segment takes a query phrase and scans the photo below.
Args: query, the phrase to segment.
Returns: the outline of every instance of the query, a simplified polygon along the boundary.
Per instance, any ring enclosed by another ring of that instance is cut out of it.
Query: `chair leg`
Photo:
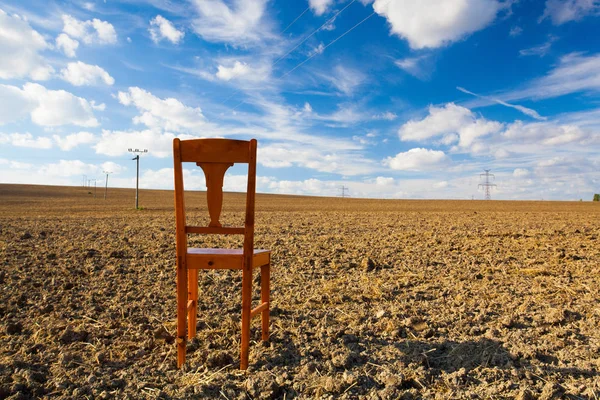
[[[269,341],[269,324],[270,302],[270,264],[266,264],[268,265],[261,266],[261,302],[269,304],[266,310],[262,311],[261,320],[262,318],[262,341]]]
[[[177,364],[178,368],[181,368],[185,362],[186,354],[186,330],[187,308],[187,298],[188,294],[187,287],[187,275],[186,266],[182,258],[183,257],[177,257],[177,279],[176,277],[177,284],[177,339],[176,337],[178,359]]]
[[[193,301],[192,305],[188,312],[188,339],[193,339],[196,335],[197,318],[198,300],[198,269],[188,269],[188,299]]]
[[[244,269],[242,279],[242,312],[241,347],[241,351],[240,370],[246,370],[248,366],[249,350],[250,325],[251,303],[252,268],[248,269]]]

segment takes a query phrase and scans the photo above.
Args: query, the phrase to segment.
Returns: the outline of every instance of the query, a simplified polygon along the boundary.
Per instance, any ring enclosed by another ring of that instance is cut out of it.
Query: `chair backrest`
[[[253,139],[249,141],[226,139],[201,139],[181,140],[177,137],[173,141],[176,224],[177,244],[177,250],[180,255],[180,245],[183,251],[187,248],[187,233],[219,234],[244,234],[244,250],[253,248],[255,189],[256,173],[256,157],[257,141]],[[246,201],[246,211],[244,227],[223,227],[219,220],[222,208],[223,193],[222,189],[225,172],[235,163],[248,163],[248,177]],[[188,226],[186,222],[182,162],[193,162],[203,170],[206,180],[208,209],[210,217],[210,224],[206,227]]]

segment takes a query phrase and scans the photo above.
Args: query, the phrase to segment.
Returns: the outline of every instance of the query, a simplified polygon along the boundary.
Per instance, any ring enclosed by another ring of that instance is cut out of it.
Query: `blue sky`
[[[135,165],[128,148],[149,149],[141,158],[141,188],[172,188],[172,138],[223,137],[259,140],[258,192],[337,196],[345,185],[353,197],[483,199],[479,174],[488,168],[495,176],[493,199],[525,199],[590,200],[600,187],[600,1],[596,0],[467,0],[304,0],[290,1],[242,0],[0,1],[0,182],[69,185],[81,185],[84,177],[104,183],[104,171],[111,171],[109,186],[135,187]],[[245,169],[235,166],[227,174],[225,190],[243,190]],[[189,167],[185,172],[189,189],[203,189],[205,180],[199,168]]]

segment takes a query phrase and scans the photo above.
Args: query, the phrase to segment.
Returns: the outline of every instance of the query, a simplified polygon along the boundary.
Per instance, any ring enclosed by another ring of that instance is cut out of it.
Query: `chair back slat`
[[[194,139],[180,141],[181,145],[180,149],[182,162],[223,163],[248,163],[250,147],[248,141],[225,139]]]
[[[224,176],[228,168],[234,164],[232,163],[210,162],[211,163],[198,162],[197,165],[201,167],[205,175],[205,178],[207,190],[207,202],[210,218],[209,227],[220,227],[222,226],[219,220],[222,209],[223,191],[222,191]]]
[[[225,234],[223,235],[232,234],[245,234],[245,228],[241,227],[206,227],[186,226],[186,233],[209,234]]]

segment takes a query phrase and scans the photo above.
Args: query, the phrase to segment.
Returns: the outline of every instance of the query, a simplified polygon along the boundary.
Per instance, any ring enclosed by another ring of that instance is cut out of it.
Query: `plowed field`
[[[106,201],[100,188],[95,199],[88,188],[0,185],[0,398],[174,398],[255,399],[270,398],[340,398],[353,399],[444,398],[597,399],[600,395],[600,204],[588,202],[417,201],[341,199],[262,195],[257,196],[256,247],[272,249],[272,302],[271,341],[264,346],[260,341],[259,319],[253,320],[249,370],[239,372],[241,277],[240,271],[200,271],[200,297],[197,338],[189,343],[186,368],[176,370],[175,327],[175,248],[173,199],[170,191],[140,191],[141,210],[134,210],[134,191],[110,189]],[[222,222],[236,225],[243,220],[244,195],[226,193]],[[189,221],[206,222],[204,192],[193,192],[186,197]],[[193,246],[241,246],[240,238],[191,235]]]

